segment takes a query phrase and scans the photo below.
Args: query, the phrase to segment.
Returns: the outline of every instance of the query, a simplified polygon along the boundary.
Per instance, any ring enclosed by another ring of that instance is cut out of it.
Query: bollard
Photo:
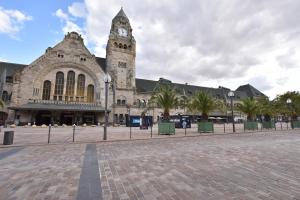
[[[282,122],[280,122],[281,127],[281,131],[282,129],[283,131]]]
[[[74,123],[73,128],[73,142],[74,144],[75,134],[75,129],[76,125]]]
[[[151,124],[151,139],[152,137],[153,132],[152,134],[152,128],[153,124]]]
[[[186,132],[186,125],[185,128],[185,137],[187,133]]]
[[[224,125],[224,134],[226,131],[225,122]]]
[[[130,127],[130,138],[131,140],[132,136],[131,124],[129,125]]]
[[[51,124],[49,124],[49,128],[48,137],[48,145],[50,142],[50,136],[51,128]]]

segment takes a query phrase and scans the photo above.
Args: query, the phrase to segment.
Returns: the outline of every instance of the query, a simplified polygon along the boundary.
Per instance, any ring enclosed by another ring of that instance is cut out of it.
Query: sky
[[[82,35],[86,45],[92,54],[101,57],[106,57],[105,51],[112,20],[122,6],[130,21],[137,44],[136,71],[138,78],[143,78],[157,80],[161,77],[168,79],[173,82],[212,87],[222,86],[235,90],[238,86],[249,83],[271,98],[288,91],[299,91],[300,87],[300,1],[296,0],[203,0],[162,0],[158,1],[148,0],[57,0],[47,0],[43,1],[31,0],[0,0],[0,61],[29,64],[42,55],[49,46],[53,46],[61,41],[67,32],[76,31]]]

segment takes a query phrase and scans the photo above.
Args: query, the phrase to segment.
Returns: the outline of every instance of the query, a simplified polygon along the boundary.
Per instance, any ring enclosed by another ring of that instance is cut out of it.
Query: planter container
[[[258,123],[256,122],[244,122],[244,130],[258,130]]]
[[[214,126],[213,122],[198,122],[198,133],[205,133],[214,132]]]
[[[158,133],[164,135],[175,135],[175,123],[165,122],[160,122],[162,123],[158,123]]]
[[[273,121],[266,121],[262,122],[262,128],[267,129],[271,129],[275,128],[275,122]]]
[[[296,128],[300,128],[300,121],[293,121],[292,120],[291,125],[293,129]]]

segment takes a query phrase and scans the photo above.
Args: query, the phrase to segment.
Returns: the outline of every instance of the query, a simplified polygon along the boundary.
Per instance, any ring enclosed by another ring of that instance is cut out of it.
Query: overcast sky
[[[95,0],[75,1],[69,0],[62,2],[58,0],[50,1],[42,1],[43,6],[38,4],[33,0],[29,0],[22,4],[15,0],[4,0],[0,5],[0,42],[5,45],[0,51],[0,60],[29,64],[42,54],[48,46],[52,46],[61,40],[66,32],[77,31],[82,34],[88,47],[96,56],[105,57],[105,50],[112,19],[118,12],[122,6],[130,20],[137,43],[137,52],[136,65],[137,77],[157,80],[160,76],[177,82],[213,87],[223,86],[235,89],[240,85],[249,83],[272,98],[279,94],[291,90],[299,91],[300,83],[300,22],[300,0],[211,0],[162,0],[158,1],[148,0],[132,0],[128,1],[112,0]]]

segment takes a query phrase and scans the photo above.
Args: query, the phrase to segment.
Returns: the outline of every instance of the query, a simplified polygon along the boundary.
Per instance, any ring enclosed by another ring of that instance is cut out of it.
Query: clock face
[[[119,28],[118,30],[118,34],[121,36],[126,37],[128,34],[126,29],[124,28]]]

